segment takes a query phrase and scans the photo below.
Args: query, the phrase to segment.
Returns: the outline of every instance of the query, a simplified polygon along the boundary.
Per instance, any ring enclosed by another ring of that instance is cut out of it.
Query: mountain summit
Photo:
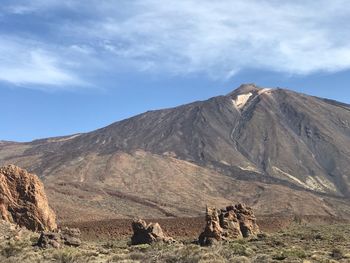
[[[260,88],[253,83],[249,83],[251,84],[243,84],[236,89],[232,91],[232,92],[227,95],[230,96],[235,96],[247,93],[256,93],[264,88]]]
[[[230,200],[243,201],[265,213],[286,213],[349,216],[350,212],[347,201],[350,196],[350,170],[348,166],[350,159],[350,105],[280,89],[261,88],[253,84],[244,84],[229,94],[169,109],[147,112],[92,132],[63,137],[44,139],[26,143],[12,143],[0,144],[0,164],[13,162],[41,175],[56,208],[66,217],[72,210],[69,206],[86,199],[84,212],[85,216],[94,216],[97,208],[100,217],[145,215],[141,208],[146,207],[156,216],[183,215],[193,215],[200,211],[198,205],[209,203],[219,206]],[[64,206],[60,200],[65,200]]]

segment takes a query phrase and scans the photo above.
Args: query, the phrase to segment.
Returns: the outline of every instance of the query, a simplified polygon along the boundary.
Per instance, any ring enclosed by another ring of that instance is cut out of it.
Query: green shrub
[[[63,263],[85,263],[90,261],[90,257],[86,255],[74,248],[62,248],[64,249],[59,249],[53,250],[52,256],[56,261],[56,262]]]
[[[283,260],[287,258],[302,259],[303,259],[307,257],[306,253],[303,249],[299,248],[293,248],[291,249],[286,249],[276,253],[277,254],[273,255],[273,259],[278,260]]]
[[[144,253],[140,252],[133,252],[129,255],[132,260],[137,260],[142,262],[145,258],[146,256]]]
[[[10,241],[4,244],[1,248],[1,255],[7,258],[16,256],[20,254],[23,250],[23,246],[16,242]]]
[[[252,262],[246,257],[242,256],[238,257],[235,257],[229,260],[231,261],[228,262],[233,263],[248,263]]]

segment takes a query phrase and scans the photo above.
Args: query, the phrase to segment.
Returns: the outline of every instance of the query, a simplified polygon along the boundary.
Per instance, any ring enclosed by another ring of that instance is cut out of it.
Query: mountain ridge
[[[257,200],[233,186],[236,182],[259,192],[259,186],[275,192],[276,197],[281,195],[280,188],[289,193],[296,192],[305,197],[306,208],[323,213],[309,205],[317,200],[333,215],[347,214],[348,208],[342,202],[350,197],[350,171],[347,166],[350,160],[349,144],[350,130],[350,109],[347,104],[294,92],[289,90],[264,88],[251,84],[245,84],[228,94],[167,109],[150,111],[128,118],[91,132],[37,140],[28,143],[0,144],[0,164],[16,163],[40,175],[52,191],[51,196],[73,200],[76,196],[74,188],[86,194],[86,189],[90,189],[95,195],[92,199],[102,198],[103,202],[110,203],[130,202],[130,206],[156,206],[158,210],[172,215],[189,214],[194,205],[190,201],[191,191],[200,195],[201,182],[209,188],[210,174],[218,181],[215,186],[218,196],[212,191],[202,200],[203,204],[219,198],[237,198],[244,199],[252,205],[261,205],[261,200]],[[184,180],[183,173],[191,178],[191,185],[187,187],[178,182],[172,182],[180,188],[176,204],[156,191],[169,191],[173,188],[165,180],[159,187],[150,185],[150,189],[144,189],[128,179],[136,177],[146,185],[165,179],[172,181],[172,176]],[[284,209],[282,204],[288,204],[290,212],[307,213],[307,209],[298,209],[294,206],[302,200],[289,201],[282,198],[281,205],[278,209],[271,207],[271,211],[278,212]],[[237,194],[217,189],[223,189],[219,182],[229,185],[237,190]],[[198,173],[190,174],[184,171],[200,171],[208,176],[204,179]],[[157,200],[162,195],[166,201],[159,205]],[[268,199],[274,194],[263,193]],[[62,208],[59,199],[56,206]],[[191,205],[183,204],[186,199]],[[94,210],[99,205],[93,203]],[[333,201],[339,204],[330,206]],[[157,162],[165,164],[158,167]],[[141,159],[148,160],[148,164]]]

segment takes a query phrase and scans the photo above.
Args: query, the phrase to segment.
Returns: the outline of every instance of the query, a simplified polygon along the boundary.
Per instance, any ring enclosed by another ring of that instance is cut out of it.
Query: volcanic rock
[[[206,226],[204,230],[199,237],[199,244],[203,246],[209,246],[214,244],[219,241],[231,240],[243,237],[246,238],[259,233],[259,228],[256,222],[256,219],[251,208],[241,204],[236,205],[232,205],[220,210],[215,208],[211,208],[207,207],[206,212]]]
[[[38,246],[42,248],[61,248],[62,246],[66,246],[77,247],[81,245],[81,238],[80,240],[81,233],[79,229],[75,228],[64,228],[64,229],[53,232],[47,231],[49,232],[42,232],[39,238],[37,245]]]
[[[37,246],[41,247],[42,248],[60,248],[62,244],[61,237],[60,233],[56,232],[42,232],[38,240]]]
[[[6,221],[17,224],[33,231],[41,231],[52,230],[57,227],[55,214],[48,205],[48,201],[44,190],[44,186],[36,175],[28,173],[27,171],[13,165],[9,165],[0,168],[0,217]]]
[[[80,239],[81,233],[79,229],[77,228],[64,228],[61,233],[61,235],[65,245],[77,247],[81,245],[81,241]]]
[[[236,200],[253,203],[261,215],[283,214],[312,215],[324,217],[350,218],[350,119],[350,105],[283,89],[267,88],[247,83],[228,94],[167,109],[149,111],[91,132],[37,140],[25,143],[5,142],[0,143],[0,165],[11,162],[18,163],[45,178],[46,191],[51,200],[50,204],[64,221],[91,221],[117,217],[129,217],[158,218],[170,216],[185,217],[197,216],[206,203],[216,202],[221,205]]]
[[[256,218],[251,208],[242,204],[237,204],[237,205],[229,207],[226,208],[227,211],[234,211],[236,214],[240,225],[240,229],[242,234],[242,236],[246,238],[251,236],[252,235],[257,235],[260,231],[256,221]]]
[[[165,235],[162,229],[158,223],[153,223],[147,224],[144,220],[138,219],[139,220],[134,220],[132,223],[133,235],[131,239],[131,244],[133,245],[144,244],[151,244],[157,242],[171,243],[174,242],[174,239]]]

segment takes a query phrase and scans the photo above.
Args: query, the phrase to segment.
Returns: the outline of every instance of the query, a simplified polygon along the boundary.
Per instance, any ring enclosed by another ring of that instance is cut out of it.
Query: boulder
[[[238,204],[233,207],[228,207],[227,209],[235,211],[238,220],[240,225],[240,229],[243,237],[247,238],[248,237],[256,235],[260,233],[259,227],[258,227],[256,218],[251,208],[242,204]]]
[[[260,231],[258,226],[256,222],[256,219],[251,208],[241,204],[236,205],[229,206],[224,209],[220,209],[212,208],[207,207],[206,212],[206,225],[204,231],[200,235],[198,240],[200,245],[205,246],[209,246],[214,244],[219,241],[231,240],[244,237],[245,238],[258,234]]]
[[[63,241],[64,245],[70,246],[77,247],[81,245],[81,233],[79,229],[77,228],[65,228],[61,230],[61,238]]]
[[[38,240],[37,245],[38,246],[41,248],[61,248],[62,244],[61,236],[60,233],[56,232],[42,232]]]
[[[0,219],[25,227],[30,230],[35,231],[50,231],[57,228],[56,221],[56,216],[52,209],[49,207],[43,184],[36,175],[28,173],[27,171],[13,165],[10,165],[0,168]]]
[[[139,220],[134,220],[132,223],[133,235],[131,239],[131,244],[133,245],[146,244],[151,244],[157,242],[171,243],[174,242],[174,239],[165,235],[162,229],[158,223],[153,223],[147,224],[144,220],[138,219]]]
[[[64,246],[77,247],[81,245],[81,238],[80,240],[81,233],[79,229],[75,228],[65,228],[61,230],[57,230],[53,232],[47,231],[42,232],[38,240],[37,245],[38,247],[46,249],[49,248],[60,248]]]

